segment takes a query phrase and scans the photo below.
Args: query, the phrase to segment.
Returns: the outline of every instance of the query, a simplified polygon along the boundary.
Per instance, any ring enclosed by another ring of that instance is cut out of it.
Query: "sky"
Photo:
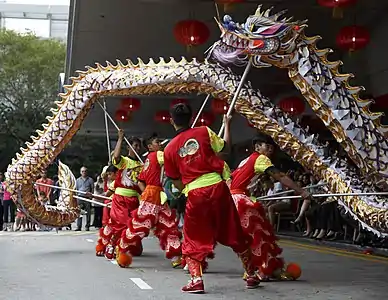
[[[5,22],[5,27],[8,29],[14,30],[22,33],[28,31],[33,31],[37,35],[43,37],[49,37],[49,21],[42,20],[6,19]],[[69,5],[70,0],[4,0],[0,0],[0,2],[13,3],[20,4],[53,5]]]

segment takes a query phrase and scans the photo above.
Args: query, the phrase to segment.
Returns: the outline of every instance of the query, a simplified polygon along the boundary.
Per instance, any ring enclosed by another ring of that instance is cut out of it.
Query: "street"
[[[144,299],[182,299],[186,297],[201,299],[286,299],[290,300],[309,299],[335,300],[350,299],[386,299],[388,290],[386,279],[388,272],[388,258],[379,257],[319,246],[305,245],[289,241],[281,241],[281,245],[284,249],[284,256],[288,262],[298,262],[302,267],[303,272],[299,281],[262,283],[258,290],[245,290],[245,284],[241,279],[242,271],[240,262],[231,250],[221,246],[217,246],[215,259],[211,261],[209,270],[205,275],[206,295],[183,295],[179,289],[188,281],[188,275],[182,270],[173,270],[159,248],[157,239],[151,237],[144,240],[144,255],[135,258],[131,269],[122,269],[110,261],[95,256],[94,249],[97,236],[95,232],[80,232],[62,231],[58,232],[0,232],[0,299],[13,300],[40,300],[57,299],[61,300]]]

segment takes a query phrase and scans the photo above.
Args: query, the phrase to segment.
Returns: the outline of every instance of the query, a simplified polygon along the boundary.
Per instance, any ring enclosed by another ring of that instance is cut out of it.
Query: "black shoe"
[[[74,231],[81,231],[81,228],[78,228]]]
[[[85,229],[86,231],[90,231],[90,227],[86,227]]]

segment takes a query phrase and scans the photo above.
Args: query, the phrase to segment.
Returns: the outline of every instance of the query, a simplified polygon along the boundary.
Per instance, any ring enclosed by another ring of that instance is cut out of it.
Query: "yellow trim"
[[[164,155],[163,151],[157,151],[157,160],[160,165],[160,166],[164,165]]]
[[[271,161],[268,157],[264,155],[260,155],[255,161],[254,167],[254,171],[256,174],[260,174],[265,173],[265,172],[268,168],[273,166],[272,162]]]
[[[117,187],[115,190],[115,194],[126,197],[139,197],[139,193],[132,189],[123,188],[121,187]]]
[[[223,180],[220,174],[214,172],[212,173],[208,173],[203,175],[199,177],[193,181],[187,184],[182,192],[187,196],[188,194],[191,190],[210,186],[218,183],[222,181],[224,181]]]

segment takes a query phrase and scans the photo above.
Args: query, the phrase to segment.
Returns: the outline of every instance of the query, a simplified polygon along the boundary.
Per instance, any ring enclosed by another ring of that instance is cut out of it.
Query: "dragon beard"
[[[208,50],[208,58],[211,57],[222,64],[233,64],[237,66],[244,66],[247,64],[248,60],[248,56],[244,53],[244,49],[239,49],[233,48],[224,44],[217,42]]]

